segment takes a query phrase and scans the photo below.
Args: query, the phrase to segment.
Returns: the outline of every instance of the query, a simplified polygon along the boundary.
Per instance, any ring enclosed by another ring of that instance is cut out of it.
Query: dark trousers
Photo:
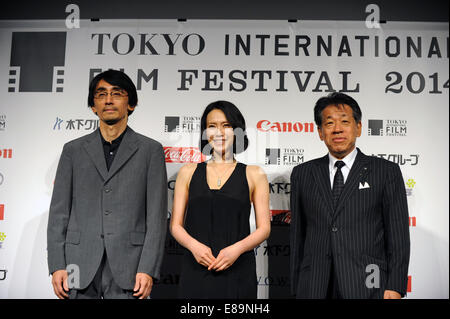
[[[84,289],[79,290],[75,289],[71,289],[69,293],[69,299],[137,299],[133,295],[133,290],[125,290],[119,287],[114,281],[107,257],[106,252],[104,252],[100,265],[91,283]]]
[[[339,288],[336,275],[335,272],[335,268],[333,262],[331,263],[330,276],[327,292],[326,299],[343,299],[339,291]]]

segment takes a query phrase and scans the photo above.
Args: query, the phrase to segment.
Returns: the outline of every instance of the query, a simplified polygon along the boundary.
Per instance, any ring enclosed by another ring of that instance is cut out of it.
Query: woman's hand
[[[211,270],[222,271],[230,267],[237,259],[242,253],[241,249],[235,244],[227,247],[221,250],[213,263],[209,265],[208,270]]]
[[[213,255],[210,247],[207,246],[199,242],[197,242],[191,246],[190,250],[194,257],[197,262],[202,265],[206,267],[210,267],[210,266],[216,259]]]

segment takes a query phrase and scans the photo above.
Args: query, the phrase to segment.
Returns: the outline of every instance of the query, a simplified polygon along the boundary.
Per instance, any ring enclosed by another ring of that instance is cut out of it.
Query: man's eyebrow
[[[117,86],[115,86],[110,89],[112,90],[118,90],[123,91],[125,90]],[[97,91],[106,91],[108,90],[104,87],[100,87],[95,90]]]

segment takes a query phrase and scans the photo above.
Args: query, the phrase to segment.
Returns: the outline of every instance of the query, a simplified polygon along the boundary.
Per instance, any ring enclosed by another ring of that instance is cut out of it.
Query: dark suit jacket
[[[329,173],[329,155],[299,165],[294,168],[291,175],[291,233],[290,237],[291,249],[291,291],[298,298],[325,298],[329,282],[331,262],[333,263],[340,293],[343,298],[382,298],[386,289],[397,291],[403,296],[406,294],[410,251],[409,220],[405,186],[399,166],[386,160],[365,155],[358,149],[357,156],[348,176],[337,207],[334,212]],[[376,272],[370,265],[376,265],[379,271],[379,281],[375,280]],[[379,288],[367,288],[366,279],[371,287],[377,282]],[[361,188],[366,182],[370,187]]]
[[[86,288],[92,280],[99,266],[105,249],[114,280],[123,289],[133,289],[137,272],[146,273],[155,278],[159,277],[164,248],[167,218],[167,181],[164,152],[161,144],[128,128],[109,171],[106,166],[106,162],[99,130],[65,144],[58,165],[50,208],[47,233],[49,273],[65,268],[72,263],[79,267],[80,277],[80,289]]]

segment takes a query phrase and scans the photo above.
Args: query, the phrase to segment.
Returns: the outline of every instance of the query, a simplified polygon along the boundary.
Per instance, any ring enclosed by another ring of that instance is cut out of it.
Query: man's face
[[[339,159],[343,158],[351,152],[355,147],[356,138],[361,135],[361,122],[357,123],[355,121],[351,107],[346,104],[341,105],[330,105],[325,108],[322,113],[322,127],[318,129],[320,138],[326,145],[331,155]]]
[[[127,92],[116,86],[110,84],[102,79],[98,83],[94,95],[94,106],[92,106],[93,112],[97,114],[100,120],[109,125],[113,125],[123,120],[127,121],[128,115],[128,110],[133,110],[134,108],[129,105]]]

